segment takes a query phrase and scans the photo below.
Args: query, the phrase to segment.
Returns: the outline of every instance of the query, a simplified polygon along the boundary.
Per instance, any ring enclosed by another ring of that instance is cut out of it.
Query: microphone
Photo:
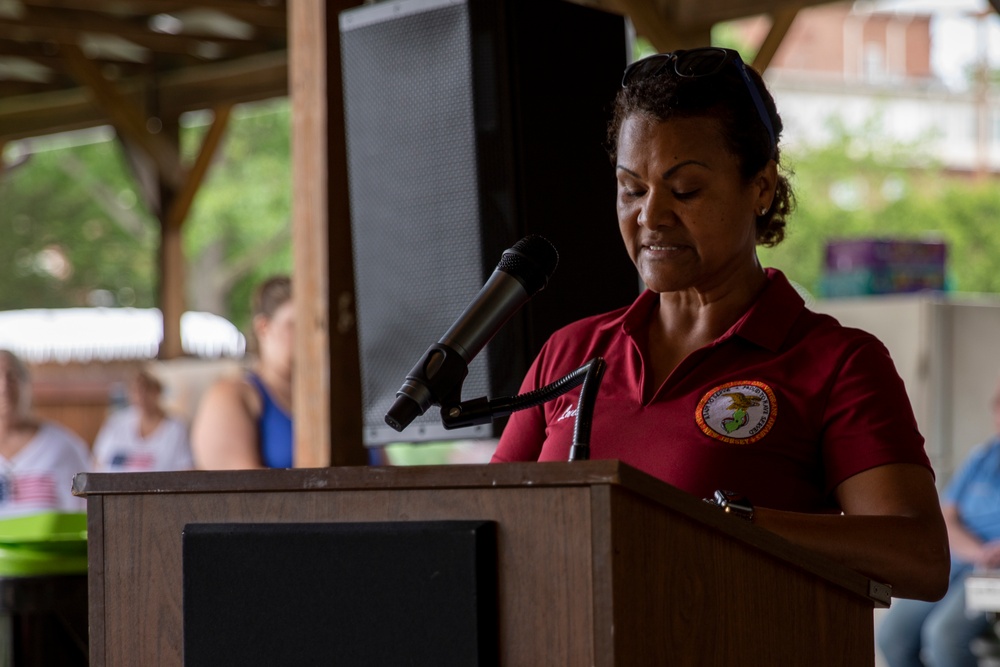
[[[495,270],[472,302],[437,343],[431,346],[407,376],[385,418],[385,422],[397,431],[401,431],[430,407],[460,391],[462,383],[468,373],[468,364],[507,322],[535,293],[544,288],[558,264],[558,253],[552,244],[541,236],[532,235],[522,239],[504,252]]]

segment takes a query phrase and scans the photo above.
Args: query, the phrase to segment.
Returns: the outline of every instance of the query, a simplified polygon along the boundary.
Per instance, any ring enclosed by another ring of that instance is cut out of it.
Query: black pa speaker
[[[356,523],[272,523],[186,524],[183,535],[183,638],[185,667],[272,667],[328,665],[355,667],[411,665],[495,667],[498,663],[497,557],[496,524],[488,521],[417,521]]]
[[[359,7],[340,14],[340,24],[354,258],[366,445],[498,436],[501,424],[446,431],[434,407],[399,434],[383,420],[409,370],[470,304],[507,249],[527,235],[542,235],[559,250],[559,265],[549,283],[494,338],[471,364],[461,399],[513,395],[542,344],[553,330],[574,320],[629,304],[638,293],[639,281],[622,243],[616,220],[614,171],[604,146],[611,105],[626,63],[626,31],[623,17],[560,0],[398,0]]]

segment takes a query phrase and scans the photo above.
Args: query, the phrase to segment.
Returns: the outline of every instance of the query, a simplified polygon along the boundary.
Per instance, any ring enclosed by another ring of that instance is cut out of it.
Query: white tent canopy
[[[26,309],[0,312],[0,348],[9,350],[27,363],[72,362],[155,359],[162,339],[162,315],[160,309],[120,308],[67,308],[63,309]],[[242,357],[246,348],[245,338],[236,326],[224,318],[210,313],[189,311],[183,314],[181,320],[182,347],[185,354],[205,358]]]

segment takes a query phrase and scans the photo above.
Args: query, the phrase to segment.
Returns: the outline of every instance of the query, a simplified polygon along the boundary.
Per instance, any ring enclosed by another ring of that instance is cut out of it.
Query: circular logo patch
[[[696,421],[703,432],[713,438],[732,444],[749,444],[760,440],[772,428],[777,412],[777,406],[774,391],[766,384],[759,381],[735,381],[724,384],[712,389],[700,400],[696,412]]]

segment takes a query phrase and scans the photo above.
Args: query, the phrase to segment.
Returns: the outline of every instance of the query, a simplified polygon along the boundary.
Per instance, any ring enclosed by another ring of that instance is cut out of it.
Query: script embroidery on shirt
[[[773,425],[777,414],[777,403],[774,392],[766,383],[754,380],[742,380],[725,383],[710,390],[702,397],[697,407],[695,416],[697,424],[705,434],[715,439],[732,444],[748,444],[756,442],[765,436]]]
[[[579,409],[575,409],[572,403],[555,421],[561,421],[570,418],[576,417]]]

